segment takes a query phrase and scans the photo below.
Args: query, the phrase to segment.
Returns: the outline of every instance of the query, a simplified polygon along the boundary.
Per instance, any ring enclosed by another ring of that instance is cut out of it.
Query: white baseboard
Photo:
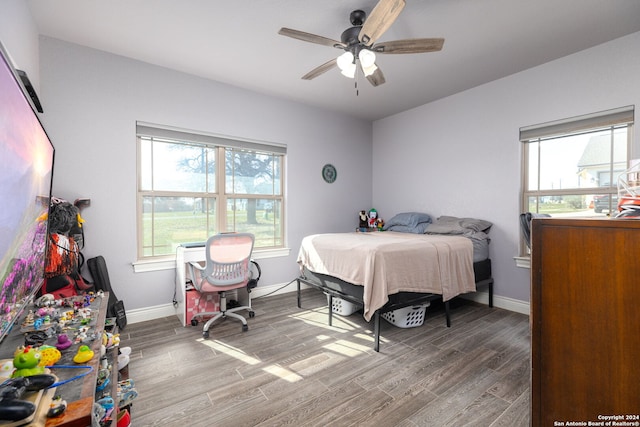
[[[138,309],[126,310],[127,322],[128,324],[132,324],[145,321],[153,320],[165,317],[176,315],[176,310],[172,303],[167,304],[159,305],[158,306],[146,307]]]
[[[170,316],[177,315],[176,309],[173,304],[169,303],[161,305],[141,308],[139,309],[126,310],[127,322],[131,324],[147,321]],[[253,299],[269,295],[277,295],[297,291],[296,281],[293,282],[286,284],[285,283],[266,286],[260,286],[252,290],[251,294]],[[308,285],[301,284],[303,289],[308,287]]]
[[[527,315],[530,315],[530,306],[529,302],[514,299],[506,297],[498,296],[494,294],[493,301],[494,308],[495,307]],[[486,305],[488,305],[488,291],[480,291],[473,293],[469,293],[462,296],[463,298]]]
[[[129,310],[126,311],[127,321],[131,324],[176,315],[176,310],[171,303],[162,305]],[[257,298],[269,295],[278,295],[297,291],[296,282],[294,281],[288,284],[280,284],[265,286],[260,286],[252,290],[252,298]],[[530,314],[530,307],[528,302],[517,300],[511,298],[494,295],[494,305],[495,307],[528,315]],[[488,305],[488,292],[483,291],[474,293],[466,294],[462,298],[483,304]],[[308,287],[308,285],[301,284],[303,289]]]

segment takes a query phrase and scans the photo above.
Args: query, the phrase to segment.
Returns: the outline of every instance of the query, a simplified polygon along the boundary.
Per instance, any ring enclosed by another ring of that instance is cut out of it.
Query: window
[[[178,245],[193,242],[204,242],[211,235],[221,232],[249,232],[255,235],[255,249],[283,248],[284,244],[283,215],[284,197],[283,169],[287,147],[279,145],[232,139],[153,126],[137,123],[138,159],[138,259],[145,259],[173,255]]]
[[[618,177],[628,168],[634,110],[633,106],[519,129],[522,144],[523,164],[521,212],[544,213],[556,217],[606,216],[616,211],[618,199]]]

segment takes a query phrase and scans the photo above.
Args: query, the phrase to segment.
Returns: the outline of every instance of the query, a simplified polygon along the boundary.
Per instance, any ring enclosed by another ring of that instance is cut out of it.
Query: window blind
[[[590,129],[596,129],[602,127],[607,127],[632,124],[634,120],[634,106],[621,107],[621,108],[584,115],[520,128],[520,141],[524,142],[535,139],[552,137],[558,135],[576,133]]]
[[[140,137],[147,137],[208,144],[208,145],[225,147],[277,154],[286,154],[287,149],[286,145],[256,141],[236,139],[198,132],[185,130],[140,122],[136,122],[136,134]]]

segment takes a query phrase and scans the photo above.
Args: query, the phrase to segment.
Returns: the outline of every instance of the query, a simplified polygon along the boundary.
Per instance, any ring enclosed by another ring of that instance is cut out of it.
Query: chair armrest
[[[199,262],[190,261],[188,264],[192,267],[194,267],[201,271],[204,271],[205,269],[206,268],[198,263]]]
[[[186,264],[189,269],[190,276],[191,278],[192,284],[198,291],[201,286],[201,281],[204,275],[205,267],[196,262],[191,261]]]

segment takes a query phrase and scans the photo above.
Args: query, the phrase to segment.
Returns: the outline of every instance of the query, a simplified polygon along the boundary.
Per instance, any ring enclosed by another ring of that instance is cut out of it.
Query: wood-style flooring
[[[412,328],[399,328],[382,320],[380,353],[373,351],[372,323],[367,323],[360,312],[347,316],[334,315],[332,328],[327,323],[327,298],[316,289],[303,290],[303,309],[297,309],[295,292],[254,299],[255,318],[247,318],[250,331],[242,332],[240,322],[228,318],[212,327],[210,339],[202,339],[201,325],[182,327],[176,316],[129,325],[121,334],[121,346],[130,346],[133,350],[128,370],[139,394],[131,408],[132,426],[194,427],[207,426],[432,426],[516,427],[529,425],[529,370],[530,340],[528,316],[459,299],[452,301],[452,327],[446,328],[442,304],[433,303],[427,310],[424,325]]]

